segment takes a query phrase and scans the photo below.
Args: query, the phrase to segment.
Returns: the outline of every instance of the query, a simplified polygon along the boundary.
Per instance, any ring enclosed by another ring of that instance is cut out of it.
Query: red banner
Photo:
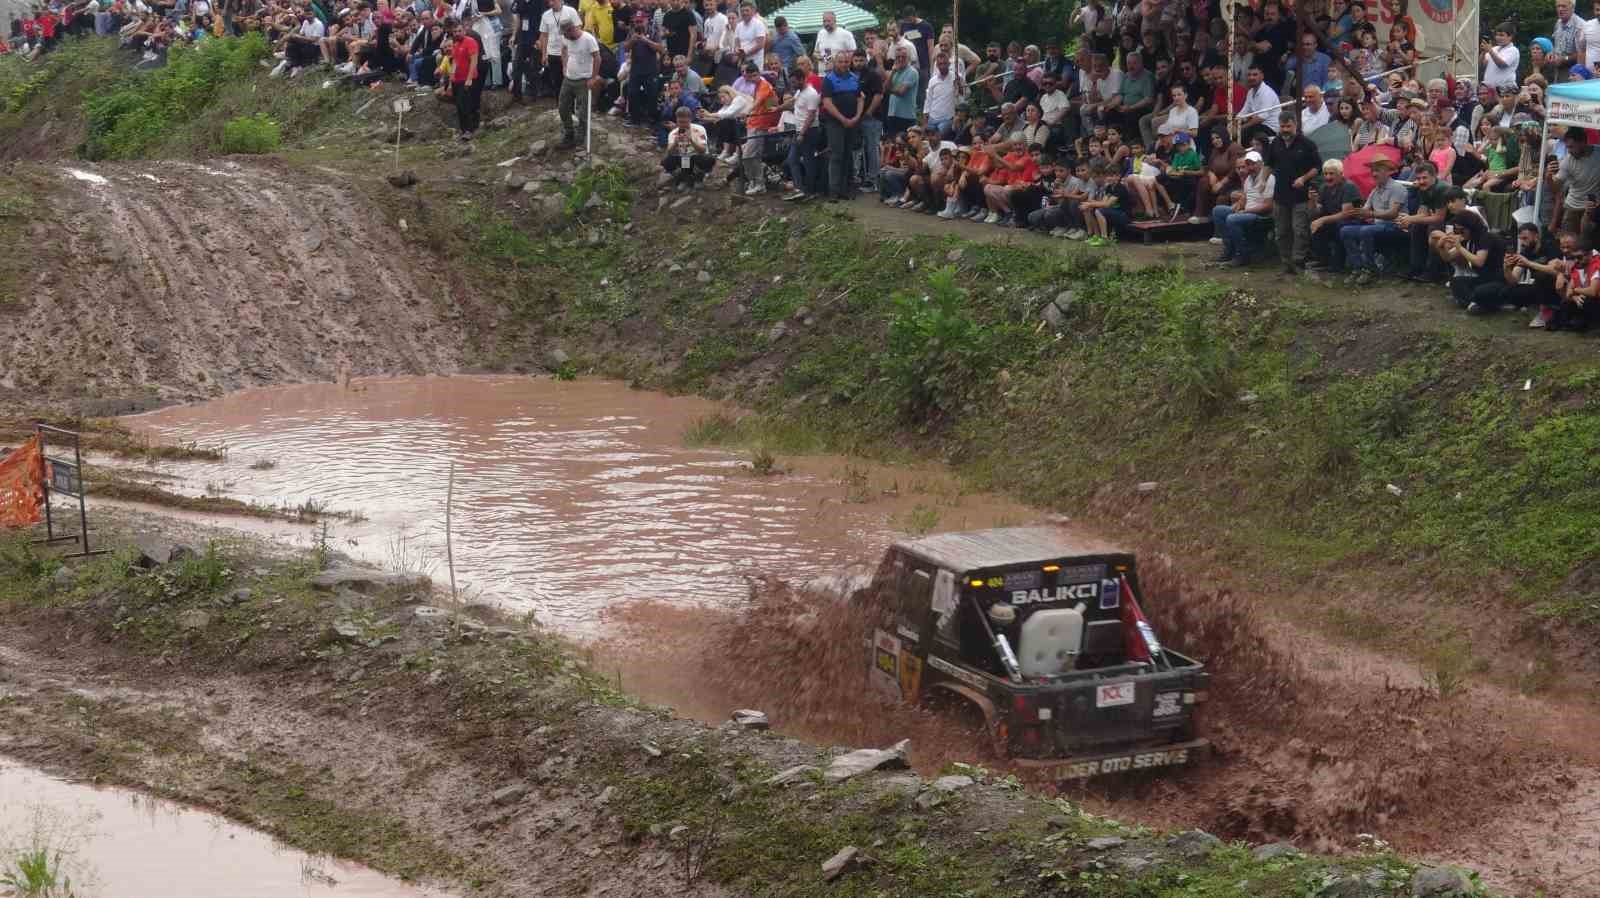
[[[20,447],[0,459],[0,527],[13,528],[34,524],[43,520],[45,465],[41,441],[37,433]]]

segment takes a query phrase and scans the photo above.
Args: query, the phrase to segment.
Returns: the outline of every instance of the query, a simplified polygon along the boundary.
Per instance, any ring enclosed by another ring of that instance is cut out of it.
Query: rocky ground
[[[967,767],[928,780],[904,770],[906,745],[820,749],[770,734],[758,717],[711,728],[635,704],[581,665],[554,636],[476,608],[455,608],[415,578],[354,568],[321,551],[291,556],[274,547],[232,539],[193,551],[218,533],[142,516],[101,513],[117,553],[67,567],[6,542],[0,590],[7,626],[0,636],[0,702],[11,725],[0,729],[0,752],[64,775],[135,786],[221,811],[307,849],[361,860],[386,872],[484,895],[1082,895],[1086,896],[1467,894],[1476,882],[1451,868],[1414,868],[1381,848],[1335,860],[1305,855],[1287,844],[1226,844],[1200,831],[1163,835],[1093,817],[1071,803],[1023,792],[1014,779]]]

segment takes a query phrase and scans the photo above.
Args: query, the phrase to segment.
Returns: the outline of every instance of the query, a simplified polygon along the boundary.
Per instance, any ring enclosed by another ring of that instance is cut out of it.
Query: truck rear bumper
[[[1053,773],[1057,779],[1082,779],[1101,775],[1186,766],[1210,751],[1211,743],[1204,738],[1180,743],[1172,743],[1150,748],[1126,749],[1102,754],[1046,759],[1013,759],[1012,763],[1020,767]]]

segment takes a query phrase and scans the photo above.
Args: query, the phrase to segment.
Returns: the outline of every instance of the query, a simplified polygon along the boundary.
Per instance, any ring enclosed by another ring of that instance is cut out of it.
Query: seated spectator
[[[1444,192],[1446,218],[1441,230],[1429,236],[1430,251],[1451,270],[1449,283],[1451,292],[1458,306],[1464,309],[1471,304],[1474,292],[1497,275],[1498,260],[1492,259],[1495,241],[1478,213],[1467,210],[1467,195],[1461,188],[1447,187]]]
[[[1560,300],[1554,289],[1556,273],[1547,255],[1542,252],[1539,225],[1529,222],[1518,225],[1516,248],[1504,255],[1502,279],[1497,283],[1492,280],[1480,286],[1473,292],[1466,310],[1469,314],[1487,314],[1509,306],[1520,309],[1535,308],[1541,310],[1530,323],[1530,327],[1544,327]]]
[[[704,81],[698,73],[690,67],[688,58],[683,55],[678,55],[673,59],[674,69],[673,80],[679,83],[683,88],[684,92],[696,98],[696,106],[698,106],[698,98],[705,90]]]
[[[1339,236],[1345,247],[1347,263],[1354,276],[1353,283],[1357,286],[1366,286],[1381,272],[1375,244],[1383,235],[1404,233],[1396,221],[1406,208],[1408,197],[1406,189],[1393,179],[1394,163],[1385,156],[1377,156],[1370,162],[1375,184],[1365,204],[1353,221],[1341,227]]]
[[[1080,203],[1088,235],[1086,245],[1098,247],[1115,243],[1118,231],[1130,224],[1125,210],[1132,206],[1132,199],[1127,189],[1121,182],[1121,171],[1112,166],[1103,163],[1095,179],[1099,184],[1099,193],[1093,198]]]
[[[749,96],[734,90],[732,86],[726,84],[718,88],[719,108],[714,112],[702,109],[700,113],[701,122],[710,126],[723,152],[714,160],[731,166],[739,160],[740,140],[738,130],[739,123],[749,112],[753,106],[753,99]]]
[[[714,161],[709,152],[708,136],[703,126],[693,122],[690,108],[680,105],[673,114],[674,127],[666,138],[667,153],[662,162],[663,170],[671,175],[672,181],[680,191],[699,185],[714,166]]]
[[[1569,231],[1561,234],[1559,239],[1564,257],[1556,264],[1557,272],[1555,290],[1561,300],[1544,326],[1550,330],[1570,330],[1582,332],[1588,329],[1600,306],[1600,253],[1582,249],[1582,238]]]
[[[1263,218],[1272,214],[1274,193],[1276,186],[1275,178],[1263,168],[1263,157],[1257,150],[1250,150],[1243,156],[1238,172],[1241,185],[1231,202],[1213,207],[1212,218],[1215,233],[1214,242],[1219,238],[1224,248],[1216,262],[1241,267],[1250,263],[1251,240],[1248,230]]]
[[[1065,165],[1057,158],[1055,178],[1050,192],[1042,199],[1040,208],[1028,216],[1027,225],[1030,229],[1049,232],[1053,236],[1077,239],[1085,236],[1079,204],[1088,197],[1089,181],[1089,167],[1086,161],[1078,161],[1071,176],[1067,174]]]
[[[1165,218],[1174,205],[1164,186],[1159,179],[1166,172],[1167,164],[1156,154],[1148,152],[1142,144],[1135,143],[1130,149],[1128,173],[1123,180],[1136,202],[1130,211],[1135,219],[1158,219]]]
[[[1312,183],[1307,194],[1312,218],[1310,226],[1310,258],[1306,268],[1337,274],[1344,271],[1344,248],[1340,238],[1340,229],[1344,224],[1355,220],[1362,205],[1362,199],[1355,185],[1344,178],[1343,163],[1335,158],[1323,162],[1321,181]]]
[[[1202,213],[1215,207],[1219,199],[1228,196],[1229,192],[1240,186],[1235,176],[1240,161],[1246,151],[1244,147],[1231,141],[1225,128],[1209,132],[1210,147],[1205,169],[1196,181],[1190,224],[1202,224],[1209,219],[1202,217]]]

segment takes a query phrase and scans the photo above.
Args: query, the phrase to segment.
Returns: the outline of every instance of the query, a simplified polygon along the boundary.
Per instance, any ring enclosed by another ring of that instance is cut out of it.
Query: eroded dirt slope
[[[164,162],[157,166],[61,166],[31,174],[50,191],[29,228],[35,261],[19,307],[0,315],[0,392],[31,400],[149,396],[164,400],[198,398],[256,385],[336,379],[344,374],[450,372],[459,365],[459,335],[448,323],[454,307],[448,292],[411,253],[394,252],[392,233],[369,226],[375,219],[352,193],[272,164],[217,161],[207,164]]]

